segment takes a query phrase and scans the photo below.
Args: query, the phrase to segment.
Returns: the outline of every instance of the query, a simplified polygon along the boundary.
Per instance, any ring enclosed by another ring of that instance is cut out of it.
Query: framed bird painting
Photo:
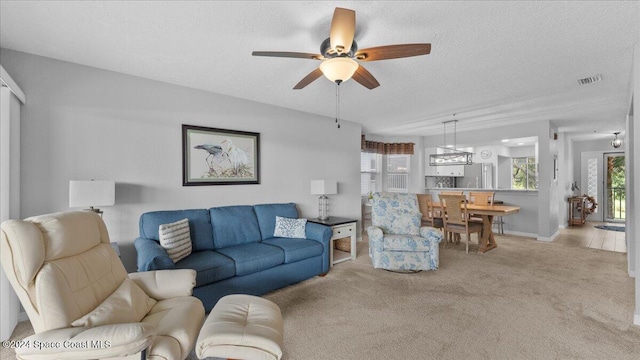
[[[183,186],[260,184],[259,133],[186,125],[182,124],[183,165]]]

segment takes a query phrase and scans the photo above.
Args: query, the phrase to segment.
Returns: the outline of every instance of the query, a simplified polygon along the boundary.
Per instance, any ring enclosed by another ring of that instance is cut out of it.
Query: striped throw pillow
[[[163,224],[159,226],[159,237],[160,243],[174,263],[179,261],[192,253],[192,246],[190,234],[189,220],[185,218],[176,222],[168,224]]]

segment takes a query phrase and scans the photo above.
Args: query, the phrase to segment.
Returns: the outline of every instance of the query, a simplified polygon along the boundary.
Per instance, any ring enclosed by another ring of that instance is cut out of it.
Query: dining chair
[[[470,202],[471,203],[479,205],[493,205],[494,198],[495,196],[495,192],[488,192],[485,191],[481,192],[470,192],[469,194],[470,200],[469,198]]]
[[[421,222],[423,226],[429,226],[442,229],[444,226],[440,209],[434,209],[432,198],[431,194],[417,194],[418,202],[420,211],[422,215]]]
[[[488,192],[485,191],[481,192],[469,192],[469,202],[473,204],[479,205],[483,205],[492,206],[495,196],[495,192]],[[477,216],[470,216],[470,221],[482,223],[483,219]]]
[[[463,191],[443,191],[439,193],[441,194],[444,195],[463,195]]]
[[[466,246],[466,253],[468,254],[469,250],[470,236],[471,233],[478,233],[478,242],[480,244],[483,225],[479,223],[471,222],[468,219],[468,211],[466,199],[464,195],[446,195],[440,194],[439,197],[443,214],[444,229],[447,234],[451,233],[456,234],[456,240],[459,240],[460,234],[465,234],[467,239]]]

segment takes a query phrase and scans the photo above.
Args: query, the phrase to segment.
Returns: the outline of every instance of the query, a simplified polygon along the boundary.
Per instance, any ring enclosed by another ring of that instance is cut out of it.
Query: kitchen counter
[[[430,188],[426,188],[425,191],[482,191],[505,192],[509,192],[527,194],[537,194],[539,190],[529,190],[507,189],[491,189],[469,188],[443,188],[434,187]]]

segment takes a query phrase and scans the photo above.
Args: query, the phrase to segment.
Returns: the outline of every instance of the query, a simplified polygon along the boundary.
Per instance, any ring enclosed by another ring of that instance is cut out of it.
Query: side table
[[[309,222],[330,226],[332,229],[332,236],[330,240],[330,255],[329,262],[331,268],[335,264],[349,260],[356,260],[356,228],[357,220],[330,216],[327,220],[321,220],[317,218],[308,219]],[[347,252],[335,249],[334,240],[350,237],[350,252]]]

